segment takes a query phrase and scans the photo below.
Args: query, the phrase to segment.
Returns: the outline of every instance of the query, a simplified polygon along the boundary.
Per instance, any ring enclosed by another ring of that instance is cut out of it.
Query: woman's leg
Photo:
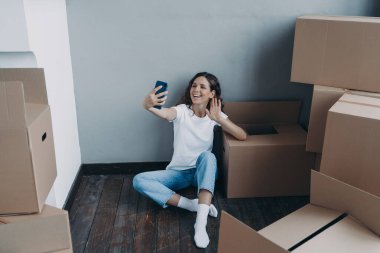
[[[174,191],[185,188],[191,185],[192,174],[186,171],[168,170],[161,170],[159,171],[153,171],[141,173],[136,175],[133,180],[133,187],[139,192],[144,195],[149,197],[159,204],[165,208],[168,204],[171,205],[177,206],[179,199],[179,195],[174,192]]]
[[[215,156],[213,153],[206,151],[208,152],[204,152],[198,157],[196,165],[196,170],[193,181],[193,184],[198,187],[198,193],[199,201],[196,221],[194,226],[195,230],[194,240],[197,246],[201,248],[206,248],[209,243],[209,238],[206,229],[208,213],[210,212],[210,206],[212,198],[214,191],[215,182],[217,174],[217,165]]]
[[[194,176],[193,183],[194,186],[198,187],[198,192],[199,204],[203,204],[210,205],[214,192],[215,182],[217,175],[217,163],[216,158],[214,154],[208,151],[201,153],[197,160],[196,169]]]

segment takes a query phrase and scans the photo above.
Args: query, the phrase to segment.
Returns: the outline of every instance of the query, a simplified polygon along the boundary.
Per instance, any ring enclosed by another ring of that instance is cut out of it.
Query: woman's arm
[[[166,94],[169,93],[166,91],[158,94],[154,94],[162,87],[160,86],[159,86],[155,88],[144,98],[143,104],[144,108],[152,113],[157,116],[166,120],[171,121],[175,119],[177,115],[177,113],[176,109],[172,108],[164,108],[158,109],[153,107],[156,106],[161,106],[165,104],[167,98]]]
[[[210,105],[210,110],[206,110],[207,115],[213,120],[220,124],[223,130],[228,133],[235,137],[237,139],[243,141],[247,139],[247,135],[245,131],[230,120],[228,118],[226,119],[221,116],[221,101],[215,98],[213,98]]]

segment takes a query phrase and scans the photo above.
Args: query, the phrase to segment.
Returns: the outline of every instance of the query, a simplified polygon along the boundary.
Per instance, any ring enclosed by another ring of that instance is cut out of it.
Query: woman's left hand
[[[206,109],[206,113],[210,119],[211,119],[217,122],[221,119],[221,100],[216,98],[212,98],[210,102],[210,110]]]

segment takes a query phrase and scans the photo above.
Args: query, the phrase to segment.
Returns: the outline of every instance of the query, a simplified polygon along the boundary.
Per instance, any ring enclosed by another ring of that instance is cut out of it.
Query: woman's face
[[[196,78],[192,84],[190,91],[190,95],[192,102],[192,104],[197,105],[203,105],[207,106],[208,103],[210,99],[214,97],[215,91],[211,91],[210,86],[210,84],[206,78],[202,76]]]

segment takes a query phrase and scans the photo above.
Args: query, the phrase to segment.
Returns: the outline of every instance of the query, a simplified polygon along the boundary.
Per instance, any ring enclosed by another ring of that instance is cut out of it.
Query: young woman
[[[222,111],[221,90],[218,79],[213,74],[202,72],[195,75],[190,81],[182,99],[183,103],[174,107],[158,109],[153,106],[164,105],[167,97],[167,91],[155,94],[161,87],[156,87],[144,99],[144,108],[160,118],[173,122],[174,128],[174,152],[171,161],[165,170],[140,173],[133,178],[133,186],[139,192],[151,198],[163,207],[170,205],[186,209],[197,213],[194,239],[198,248],[205,248],[209,243],[209,238],[206,230],[207,216],[217,217],[218,213],[215,206],[211,205],[217,173],[217,165],[215,156],[211,153],[213,141],[213,132],[215,124],[221,126],[223,130],[239,140],[245,140],[247,136],[244,130],[228,119]],[[192,185],[198,188],[198,199],[191,200],[179,195],[175,191],[185,188]]]

